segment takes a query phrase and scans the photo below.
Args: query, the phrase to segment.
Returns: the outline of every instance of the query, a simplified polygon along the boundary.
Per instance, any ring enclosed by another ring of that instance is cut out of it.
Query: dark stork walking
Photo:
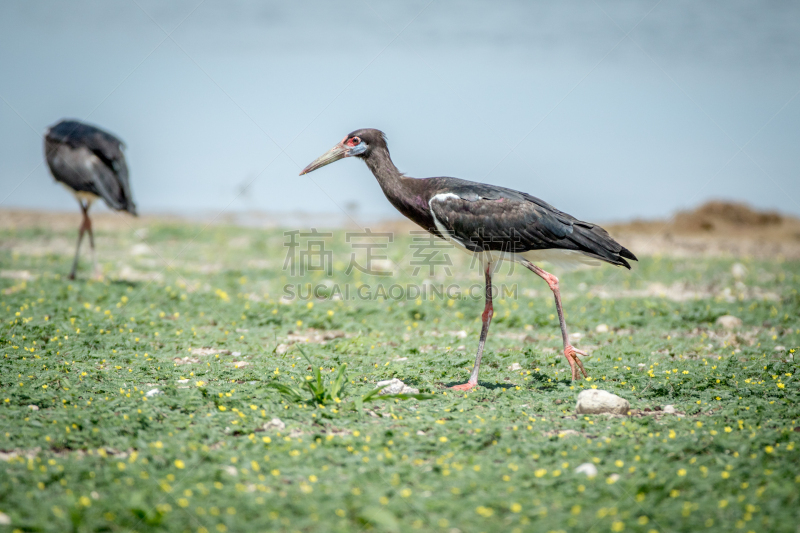
[[[482,317],[482,328],[474,367],[467,383],[452,387],[458,390],[469,390],[477,385],[481,359],[493,312],[491,278],[497,262],[503,259],[519,262],[547,282],[554,295],[562,336],[565,356],[571,368],[573,380],[580,379],[578,369],[587,376],[578,354],[588,355],[570,345],[561,302],[558,278],[533,263],[542,260],[569,262],[598,263],[602,261],[631,269],[627,260],[636,260],[635,255],[619,244],[600,226],[578,220],[531,195],[506,188],[448,177],[417,179],[403,175],[392,162],[383,132],[373,129],[360,129],[349,134],[339,143],[305,168],[300,176],[343,158],[355,156],[363,159],[377,180],[389,202],[409,219],[436,236],[453,242],[471,252],[480,254],[485,277],[485,307]]]
[[[124,143],[114,136],[93,126],[72,120],[63,120],[47,130],[45,134],[45,152],[47,163],[56,181],[68,188],[78,200],[83,216],[80,228],[75,255],[69,278],[74,280],[77,268],[80,248],[84,232],[88,232],[95,275],[99,275],[96,260],[92,226],[88,211],[95,200],[102,198],[110,208],[120,211],[127,211],[133,215],[137,215],[128,180],[128,169],[123,151]]]

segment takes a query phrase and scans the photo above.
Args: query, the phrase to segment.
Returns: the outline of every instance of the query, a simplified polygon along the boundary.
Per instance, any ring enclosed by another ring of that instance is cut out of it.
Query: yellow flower
[[[203,381],[197,381],[196,384],[197,387],[201,387],[205,385],[206,383]]]
[[[545,469],[537,469],[534,473],[534,475],[538,478],[540,478],[547,474],[547,470]]]
[[[521,512],[522,508],[522,506],[518,503],[514,503],[510,506],[510,510],[514,513],[518,513]]]
[[[684,468],[678,470],[678,476],[682,476],[681,477],[685,476],[687,472]]]
[[[179,460],[175,460],[174,465],[179,469],[183,469],[185,468],[185,464],[182,460],[178,459]]]
[[[772,446],[766,446],[765,449],[766,452],[769,453],[773,453],[774,449]]]
[[[219,407],[218,405],[219,410],[222,411],[226,411],[227,408],[224,406],[220,405]]]

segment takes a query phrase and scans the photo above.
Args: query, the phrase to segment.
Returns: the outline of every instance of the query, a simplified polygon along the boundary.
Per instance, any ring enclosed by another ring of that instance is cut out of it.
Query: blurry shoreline
[[[674,257],[741,257],[791,259],[800,259],[800,218],[771,211],[757,211],[744,204],[720,201],[711,201],[693,210],[678,212],[666,220],[634,220],[629,222],[601,223],[617,240],[640,256],[660,255]],[[177,225],[189,224],[235,226],[254,229],[271,229],[284,228],[301,229],[362,230],[367,226],[376,231],[409,232],[420,228],[405,219],[372,217],[355,214],[327,214],[295,212],[285,213],[270,213],[255,211],[224,213],[199,213],[193,216],[177,214],[148,214],[137,217],[105,210],[92,214],[94,228],[100,232],[136,230],[156,224]],[[76,211],[44,211],[21,209],[0,209],[0,231],[5,233],[33,229],[61,232],[77,231],[81,215]]]

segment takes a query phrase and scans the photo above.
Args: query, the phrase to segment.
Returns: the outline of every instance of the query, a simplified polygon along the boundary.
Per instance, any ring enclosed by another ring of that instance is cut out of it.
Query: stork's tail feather
[[[573,231],[569,237],[579,248],[582,252],[612,264],[625,267],[630,270],[631,266],[627,260],[639,261],[634,254],[614,240],[602,227],[587,223],[580,222],[573,225]]]

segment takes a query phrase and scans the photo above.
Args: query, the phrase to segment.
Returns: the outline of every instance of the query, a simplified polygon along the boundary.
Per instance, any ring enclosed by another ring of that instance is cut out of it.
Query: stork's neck
[[[389,152],[384,147],[379,147],[370,152],[369,156],[365,158],[365,162],[379,183],[384,192],[389,196],[390,190],[399,194],[402,187],[403,175],[396,167],[392,161]]]
[[[379,148],[370,152],[369,156],[365,158],[365,162],[374,175],[390,203],[404,215],[428,231],[435,226],[430,214],[428,202],[431,192],[426,189],[426,181],[405,176],[396,168],[391,159],[388,150],[384,148]]]

